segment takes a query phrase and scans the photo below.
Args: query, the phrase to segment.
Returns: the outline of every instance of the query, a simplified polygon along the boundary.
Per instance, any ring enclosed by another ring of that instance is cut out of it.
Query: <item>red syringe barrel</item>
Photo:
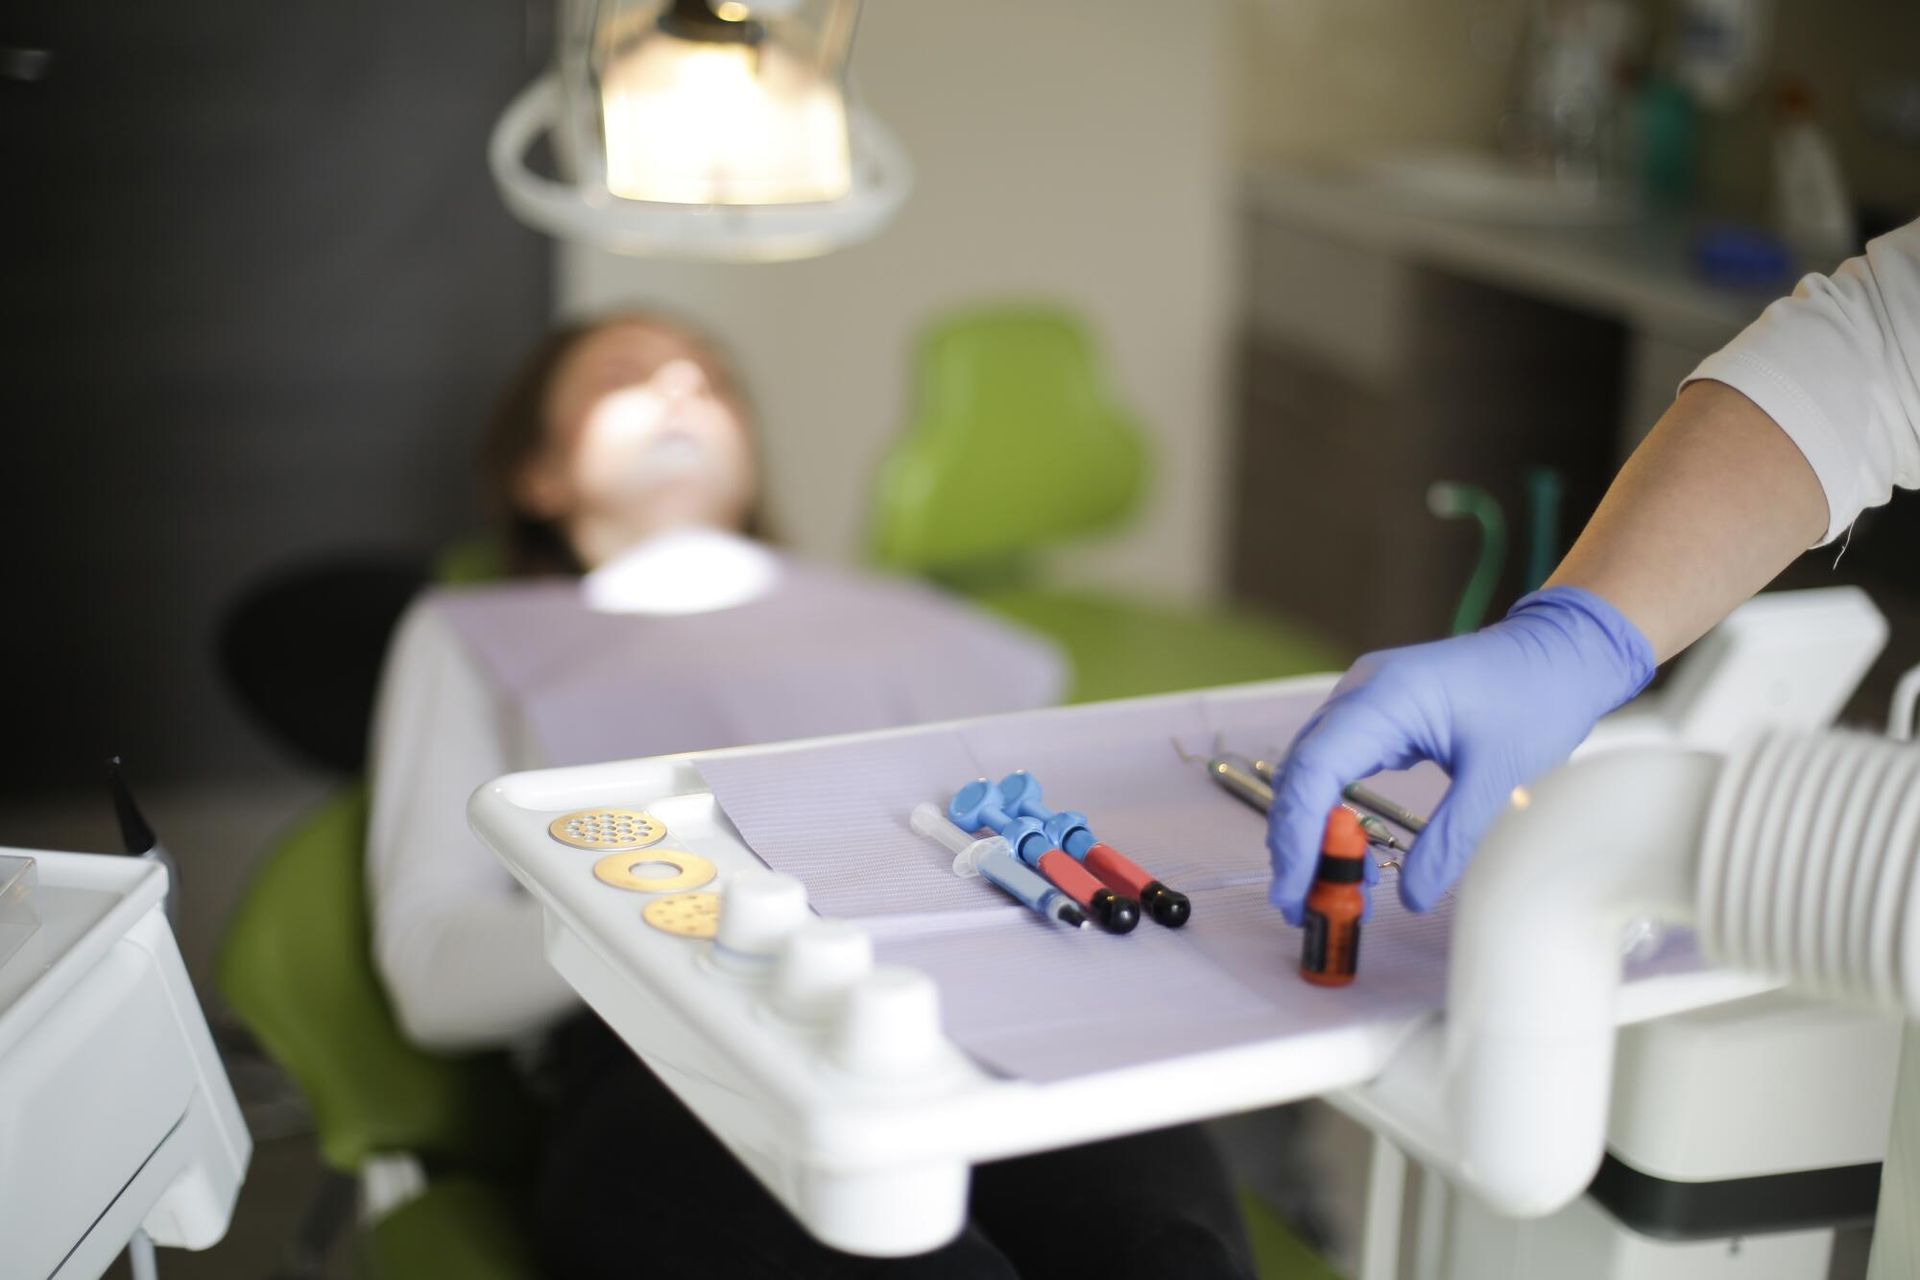
[[[1096,841],[1086,849],[1083,859],[1086,866],[1108,886],[1136,900],[1159,923],[1168,927],[1180,927],[1191,915],[1191,903],[1187,896],[1171,889],[1110,845]]]
[[[1137,925],[1139,909],[1134,900],[1103,884],[1069,855],[1056,848],[1043,853],[1037,860],[1037,869],[1107,929],[1116,933],[1127,933]]]

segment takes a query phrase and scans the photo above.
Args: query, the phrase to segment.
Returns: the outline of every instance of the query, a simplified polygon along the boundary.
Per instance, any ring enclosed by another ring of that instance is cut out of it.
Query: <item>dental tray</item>
[[[36,860],[31,856],[0,855],[0,967],[4,967],[40,928],[40,917],[36,891],[38,881]]]
[[[1399,908],[1390,871],[1375,895],[1356,984],[1336,992],[1306,986],[1294,971],[1301,938],[1265,904],[1264,823],[1185,758],[1222,746],[1252,754],[1282,748],[1333,682],[1317,677],[834,738],[515,774],[482,787],[468,807],[474,828],[546,912],[546,953],[557,971],[818,1239],[849,1252],[898,1256],[939,1246],[963,1226],[971,1165],[1334,1092],[1364,1115],[1363,1086],[1400,1054],[1430,1056],[1444,998],[1449,909],[1418,917]],[[1177,931],[1146,921],[1125,937],[1059,928],[946,869],[952,855],[907,830],[912,804],[1018,767],[1043,780],[1052,804],[1086,811],[1099,835],[1193,898],[1193,920]],[[1616,1011],[1621,1024],[1741,997],[1774,984],[1706,967],[1682,933],[1627,969]],[[819,914],[850,923],[815,959],[776,960],[783,937],[806,917],[796,895],[770,888],[767,865],[797,876]],[[657,860],[680,872],[670,892],[647,892],[645,878],[612,883],[594,870],[624,840],[635,877]],[[700,938],[703,917],[736,886],[743,952]],[[1414,808],[1430,808],[1445,780],[1419,772],[1378,778],[1381,790]],[[852,928],[870,937],[879,965],[865,976],[842,944]],[[802,1001],[795,995],[851,982],[843,999]],[[705,860],[713,879],[692,884],[685,870]]]

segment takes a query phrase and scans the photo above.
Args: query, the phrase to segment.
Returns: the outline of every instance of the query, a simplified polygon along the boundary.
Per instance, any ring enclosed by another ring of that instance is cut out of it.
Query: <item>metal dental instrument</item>
[[[1263,776],[1258,772],[1257,763],[1243,756],[1221,750],[1220,736],[1216,735],[1210,754],[1204,757],[1187,751],[1176,737],[1171,739],[1174,751],[1183,762],[1203,764],[1209,775],[1222,788],[1257,810],[1264,813],[1272,804],[1271,775]]]
[[[1270,783],[1261,778],[1246,758],[1230,754],[1214,754],[1205,761],[1206,770],[1216,783],[1263,814],[1271,807],[1273,795]]]
[[[1349,805],[1342,805],[1359,818],[1361,828],[1371,844],[1397,854],[1407,853],[1408,846],[1401,844],[1388,825],[1378,817]],[[1390,861],[1385,865],[1397,865],[1396,861]]]
[[[1357,783],[1349,785],[1343,789],[1343,796],[1355,805],[1368,810],[1401,827],[1417,837],[1426,828],[1426,821],[1403,806]]]
[[[1176,755],[1185,763],[1202,763],[1210,776],[1221,787],[1252,807],[1264,813],[1272,804],[1270,777],[1264,778],[1258,773],[1256,763],[1243,756],[1221,750],[1220,737],[1216,735],[1210,755],[1203,756],[1188,752],[1176,736],[1170,739]]]
[[[1219,751],[1217,742],[1215,752],[1204,759],[1204,765],[1216,784],[1263,814],[1271,807],[1273,764],[1268,761],[1248,758],[1235,753]],[[1351,793],[1356,788],[1348,788],[1348,798],[1370,843],[1403,857],[1410,847],[1400,842],[1380,816],[1354,807],[1375,808],[1374,800],[1417,825],[1400,824],[1417,833],[1426,823],[1405,809],[1363,788],[1357,788],[1367,799],[1355,799]],[[1175,740],[1175,751],[1183,761],[1200,761],[1201,757],[1190,754]],[[1382,867],[1398,870],[1401,858],[1382,859]]]
[[[1424,829],[1427,821],[1403,806],[1358,783],[1343,787],[1343,797],[1352,804],[1399,826],[1417,837]],[[1263,759],[1253,759],[1249,763],[1254,772],[1270,784],[1276,770],[1275,762]],[[1390,847],[1401,848],[1395,841]]]

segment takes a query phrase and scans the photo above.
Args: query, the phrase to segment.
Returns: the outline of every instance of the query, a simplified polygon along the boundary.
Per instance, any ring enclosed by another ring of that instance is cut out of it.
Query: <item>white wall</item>
[[[908,355],[916,328],[941,308],[995,296],[1059,298],[1082,310],[1103,340],[1113,376],[1128,402],[1154,427],[1161,464],[1149,514],[1122,538],[1072,554],[1070,568],[1087,577],[1199,597],[1215,587],[1222,517],[1223,387],[1230,323],[1234,181],[1228,120],[1228,9],[1216,0],[873,0],[865,6],[853,66],[865,98],[904,140],[917,166],[917,188],[896,224],[874,242],[806,263],[742,266],[636,261],[567,246],[559,256],[559,308],[568,313],[648,302],[673,308],[713,328],[733,345],[761,411],[777,526],[800,551],[845,559],[860,554],[874,467],[906,414]]]
[[[1512,88],[1517,55],[1531,0],[1239,0],[1231,5],[1235,128],[1231,143],[1247,161],[1340,159],[1354,153],[1416,146],[1492,147],[1499,118]]]
[[[1534,0],[1232,0],[1229,30],[1235,125],[1230,143],[1245,161],[1338,160],[1351,154],[1414,147],[1494,147],[1501,117],[1515,90]],[[1920,205],[1920,167],[1913,149],[1871,123],[1864,102],[1920,76],[1920,7],[1909,0],[1870,0],[1846,5],[1776,4],[1768,60],[1774,74],[1800,81],[1810,90],[1816,114],[1833,139],[1856,198],[1900,211]],[[1770,191],[1775,117],[1764,89],[1739,109],[1703,116],[1701,197],[1708,206],[1739,217],[1764,218]],[[1641,52],[1668,66],[1677,36],[1677,0],[1629,0],[1644,26]]]

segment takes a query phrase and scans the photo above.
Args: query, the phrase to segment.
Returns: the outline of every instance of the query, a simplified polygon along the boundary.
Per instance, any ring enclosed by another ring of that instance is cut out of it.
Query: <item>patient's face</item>
[[[756,491],[755,460],[742,409],[703,349],[669,329],[642,323],[606,327],[582,340],[561,366],[548,395],[548,445],[530,468],[523,487],[530,507],[574,530],[584,521],[629,528],[637,535],[688,525],[738,529],[750,509]]]

